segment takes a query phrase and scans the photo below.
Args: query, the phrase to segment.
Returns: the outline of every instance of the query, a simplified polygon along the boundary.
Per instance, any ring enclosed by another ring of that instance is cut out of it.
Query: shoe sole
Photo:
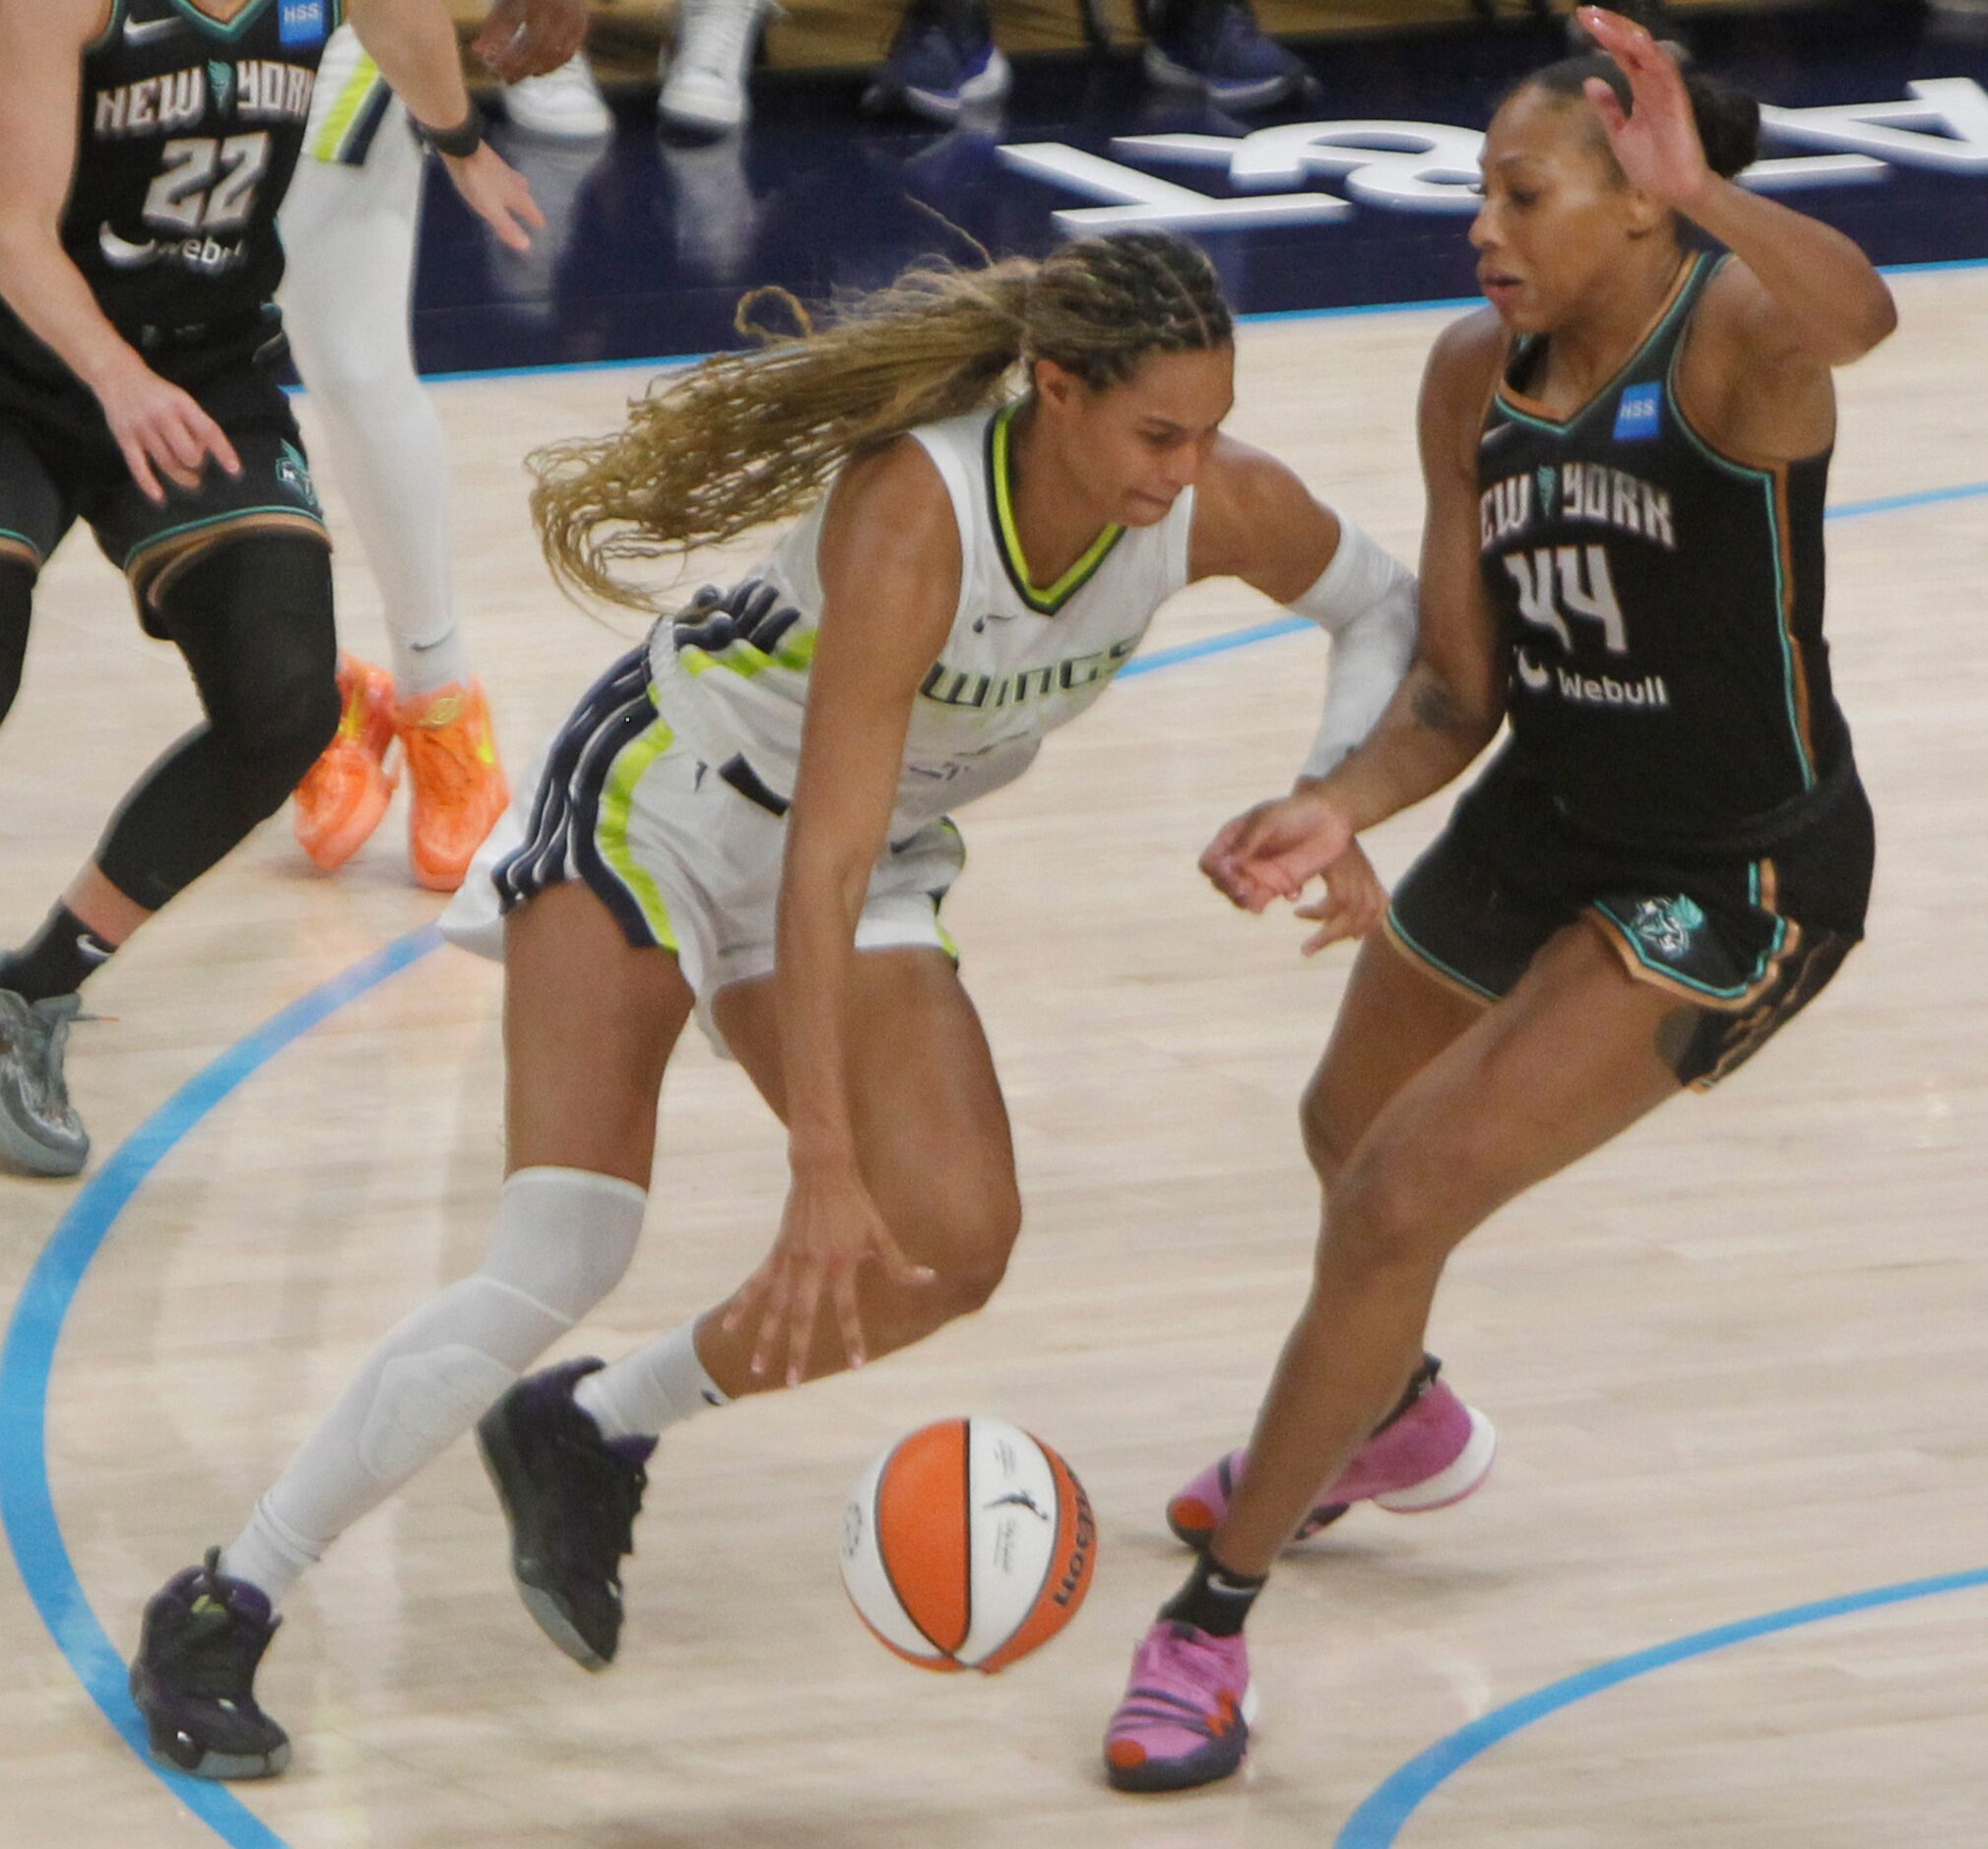
[[[1458,1503],[1480,1489],[1491,1473],[1497,1450],[1496,1429],[1482,1413],[1466,1405],[1471,1431],[1464,1447],[1449,1466],[1418,1484],[1367,1499],[1387,1512],[1404,1515],[1432,1512]],[[1354,1504],[1321,1504],[1314,1509],[1291,1546],[1310,1539],[1348,1513]],[[1175,1504],[1168,1504],[1167,1525],[1182,1543],[1197,1550],[1205,1545],[1216,1524],[1201,1526],[1183,1524],[1174,1513]]]
[[[289,1740],[267,1754],[233,1754],[199,1749],[183,1733],[155,1722],[150,1715],[145,1715],[150,1754],[161,1764],[186,1775],[218,1782],[244,1782],[278,1776],[288,1768],[292,1757]],[[144,1687],[146,1679],[141,1666],[133,1665],[128,1685],[134,1701],[144,1715]],[[182,1741],[192,1756],[176,1747]]]
[[[6,1116],[0,1115],[0,1161],[28,1175],[43,1179],[67,1179],[80,1173],[88,1162],[89,1148],[87,1141],[80,1151],[56,1150],[31,1137]]]
[[[873,85],[863,99],[863,106],[868,113],[883,113],[896,106],[942,125],[953,125],[964,112],[1004,100],[1012,84],[1011,66],[997,47],[982,72],[955,91],[935,91],[913,86]]]
[[[1371,1498],[1380,1507],[1392,1513],[1409,1514],[1428,1512],[1452,1505],[1474,1493],[1489,1476],[1497,1451],[1497,1435],[1490,1421],[1475,1409],[1467,1406],[1471,1429],[1465,1447],[1455,1460],[1442,1472],[1412,1487]]]
[[[1241,84],[1222,84],[1175,61],[1156,46],[1147,45],[1144,56],[1144,70],[1150,81],[1170,88],[1199,93],[1221,106],[1244,108],[1271,103],[1294,92],[1300,80],[1295,75],[1262,79]]]
[[[613,1660],[595,1649],[577,1629],[551,1593],[528,1579],[520,1568],[517,1553],[518,1524],[515,1509],[503,1483],[506,1468],[522,1473],[522,1463],[504,1426],[500,1408],[494,1408],[477,1423],[476,1437],[479,1456],[500,1504],[512,1540],[511,1566],[514,1583],[524,1607],[546,1637],[565,1655],[592,1673],[606,1669]]]
[[[342,828],[324,837],[305,838],[298,813],[297,843],[314,865],[324,872],[335,871],[349,861],[370,838],[386,815],[393,792],[393,785],[383,781],[381,785],[368,791],[366,798]]]
[[[1238,1711],[1246,1731],[1244,1750],[1234,1763],[1209,1776],[1182,1775],[1182,1763],[1148,1760],[1134,1767],[1120,1767],[1107,1759],[1107,1780],[1112,1789],[1135,1795],[1151,1795],[1199,1789],[1234,1775],[1247,1763],[1261,1707],[1257,1688],[1252,1681],[1246,1690]]]

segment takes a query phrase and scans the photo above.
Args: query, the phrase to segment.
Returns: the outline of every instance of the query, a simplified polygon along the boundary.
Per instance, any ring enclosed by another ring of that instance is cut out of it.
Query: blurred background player
[[[32,938],[0,960],[0,1158],[32,1174],[74,1175],[88,1158],[89,1138],[67,1093],[63,1054],[82,987],[150,916],[231,851],[286,796],[338,725],[329,544],[294,422],[277,377],[286,340],[272,296],[284,265],[274,221],[302,143],[315,72],[338,0],[214,0],[212,10],[161,0],[0,0],[0,145],[8,149],[0,226],[0,713],[17,689],[38,569],[79,517],[125,573],[144,628],[179,647],[208,716],[153,766],[120,805],[95,855]],[[442,0],[351,0],[353,21],[445,155],[457,189],[506,241],[521,246],[537,214],[525,182],[482,142]]]
[[[345,654],[339,664],[341,719],[337,734],[295,791],[296,837],[315,863],[329,871],[352,858],[383,818],[396,781],[388,757],[398,739],[410,784],[409,844],[414,876],[422,887],[452,892],[508,798],[484,693],[470,672],[454,612],[449,556],[447,462],[442,426],[417,373],[410,320],[425,155],[404,107],[349,26],[334,31],[325,48],[305,141],[280,221],[287,267],[281,301],[297,367],[323,420],[325,444],[380,592],[393,655],[392,672]],[[585,0],[502,0],[473,47],[493,74],[507,78],[562,66],[575,58],[588,22]]]

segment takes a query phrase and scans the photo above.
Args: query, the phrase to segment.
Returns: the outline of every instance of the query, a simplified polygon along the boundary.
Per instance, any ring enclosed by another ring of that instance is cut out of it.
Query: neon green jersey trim
[[[1032,579],[1016,527],[1012,507],[1010,426],[1021,401],[1014,402],[997,412],[992,435],[992,475],[997,531],[1012,581],[1031,607],[1044,614],[1053,614],[1093,576],[1124,533],[1122,525],[1107,526],[1079,558],[1050,588],[1037,587]]]

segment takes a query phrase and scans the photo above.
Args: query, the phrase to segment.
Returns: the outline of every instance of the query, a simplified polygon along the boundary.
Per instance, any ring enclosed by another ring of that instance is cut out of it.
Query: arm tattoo
[[[1425,680],[1416,688],[1412,698],[1412,709],[1416,722],[1426,729],[1441,732],[1456,732],[1464,729],[1464,717],[1447,689],[1436,680]]]

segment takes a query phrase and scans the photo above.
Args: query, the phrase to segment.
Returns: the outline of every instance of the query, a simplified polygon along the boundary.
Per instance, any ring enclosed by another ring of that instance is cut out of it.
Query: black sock
[[[1425,1352],[1423,1360],[1400,1398],[1388,1414],[1374,1430],[1370,1436],[1378,1436],[1399,1421],[1427,1392],[1437,1379],[1442,1366],[1440,1359]]]
[[[1184,1586],[1159,1612],[1163,1619],[1190,1625],[1213,1636],[1232,1637],[1239,1634],[1254,1601],[1266,1582],[1266,1576],[1249,1576],[1230,1572],[1215,1562],[1211,1554],[1203,1552]]]
[[[51,911],[38,933],[25,946],[0,958],[0,988],[11,990],[31,1002],[77,991],[88,977],[113,955],[116,947],[103,941],[65,905],[59,902]]]

